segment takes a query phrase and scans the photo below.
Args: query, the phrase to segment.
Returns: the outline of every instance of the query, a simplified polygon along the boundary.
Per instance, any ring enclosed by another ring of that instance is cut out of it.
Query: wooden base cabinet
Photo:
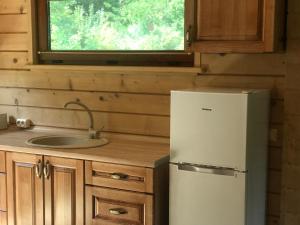
[[[5,156],[5,152],[1,151],[0,152],[0,173],[5,173],[6,171],[6,167]]]
[[[167,163],[156,168],[150,168],[131,166],[120,165],[105,163],[86,161],[85,164],[86,190],[86,225],[168,225],[168,194],[169,168]]]
[[[153,224],[153,199],[151,195],[111,189],[105,188],[86,186],[86,224],[89,225],[151,225]]]
[[[0,225],[7,225],[7,199],[6,182],[6,165],[5,156],[5,152],[1,151],[0,152]]]
[[[7,201],[6,194],[7,196],[6,187],[6,174],[2,173],[0,173],[0,211],[6,211],[7,209]]]
[[[8,225],[83,225],[84,217],[83,202],[84,194],[83,160],[78,160],[50,157],[45,157],[37,155],[14,153],[7,153],[7,162],[8,216]]]
[[[84,225],[84,175],[83,160],[78,160],[68,159],[52,157],[44,157],[44,161],[45,167],[49,169],[49,173],[44,176],[45,182],[45,225]]]
[[[43,224],[44,219],[43,214],[43,181],[42,176],[36,176],[36,172],[41,165],[42,161],[42,156],[25,154],[13,153],[7,153],[7,184],[8,224],[11,225],[39,225]]]
[[[168,163],[155,168],[150,168],[89,161],[31,154],[8,152],[3,155],[0,150],[0,160],[4,161],[0,174],[0,225],[168,225]]]

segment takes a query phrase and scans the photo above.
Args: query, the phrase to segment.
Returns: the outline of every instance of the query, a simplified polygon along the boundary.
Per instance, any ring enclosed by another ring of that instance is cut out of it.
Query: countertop
[[[157,143],[143,141],[125,140],[117,139],[109,139],[110,142],[104,146],[92,148],[72,149],[57,149],[34,147],[28,145],[24,142],[31,138],[46,135],[56,135],[60,132],[56,129],[44,129],[36,128],[28,130],[23,130],[11,125],[8,129],[0,131],[0,150],[17,152],[34,154],[55,156],[60,157],[104,162],[116,164],[129,165],[143,167],[154,168],[169,161],[169,144]],[[73,133],[69,133],[65,130],[60,133],[66,135],[74,135]],[[74,134],[78,136],[85,134],[87,136],[87,132],[83,133]]]

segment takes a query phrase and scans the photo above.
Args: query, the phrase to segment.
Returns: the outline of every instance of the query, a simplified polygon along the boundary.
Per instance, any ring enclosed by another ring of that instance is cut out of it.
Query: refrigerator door
[[[247,104],[248,94],[238,93],[211,93],[199,92],[177,91],[172,91],[171,96],[171,162],[175,163],[184,162],[221,167],[233,168],[242,171],[246,171],[246,142]]]
[[[245,183],[246,175],[243,173],[236,173],[232,176],[231,174],[219,175],[208,172],[194,172],[182,170],[179,170],[177,165],[171,164],[170,169],[170,225],[245,225]]]

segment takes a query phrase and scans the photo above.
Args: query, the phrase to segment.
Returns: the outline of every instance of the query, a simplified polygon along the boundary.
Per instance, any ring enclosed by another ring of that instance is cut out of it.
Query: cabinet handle
[[[114,209],[109,209],[110,214],[114,215],[118,215],[127,214],[128,213],[127,210],[126,210],[122,208],[112,208]]]
[[[44,167],[43,171],[44,173],[44,177],[45,179],[49,179],[50,174],[51,166],[49,162],[50,161],[47,161],[45,166]]]
[[[192,44],[192,33],[191,35],[192,31],[192,26],[189,26],[189,27],[186,32],[186,36],[185,36],[187,45],[189,48]]]
[[[120,173],[113,173],[112,175],[111,173],[111,178],[117,180],[122,180],[127,178],[128,176],[128,175]]]
[[[42,162],[40,159],[35,167],[35,172],[37,177],[40,178],[42,177],[42,166],[43,168]]]

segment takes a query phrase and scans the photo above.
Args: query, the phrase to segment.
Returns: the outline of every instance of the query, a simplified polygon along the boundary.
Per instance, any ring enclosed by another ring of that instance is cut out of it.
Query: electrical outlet
[[[30,128],[31,124],[31,121],[28,119],[20,119],[20,118],[16,120],[16,123],[17,127],[24,128]]]

